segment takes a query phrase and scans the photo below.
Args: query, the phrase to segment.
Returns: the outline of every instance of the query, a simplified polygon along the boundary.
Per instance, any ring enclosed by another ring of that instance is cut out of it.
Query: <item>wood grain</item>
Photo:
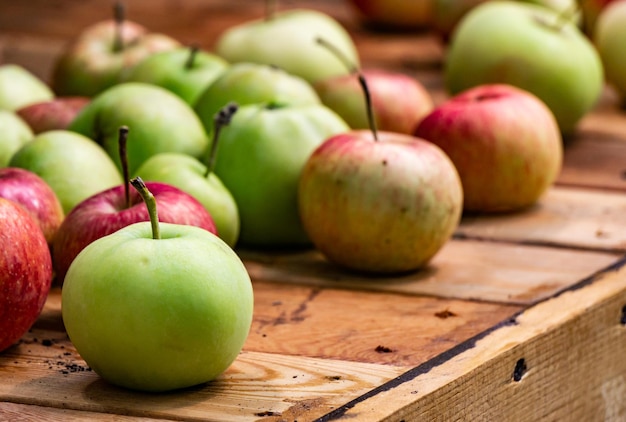
[[[193,388],[165,394],[147,394],[125,390],[109,385],[90,370],[75,350],[64,332],[56,332],[34,329],[25,336],[20,343],[0,355],[0,403],[5,402],[104,414],[104,420],[111,414],[153,418],[170,418],[174,420],[255,420],[262,416],[277,415],[315,406],[314,414],[323,414],[406,371],[408,367],[373,364],[253,352],[243,352],[229,369],[213,382]],[[0,420],[8,414],[0,413]],[[11,411],[0,407],[0,412]]]
[[[324,417],[320,421],[343,420],[375,421],[422,420],[435,421],[467,420],[486,421],[605,421],[616,422],[626,420],[626,360],[622,357],[626,346],[626,272],[623,262],[621,267],[606,273],[593,283],[568,292],[528,309],[516,318],[516,324],[503,327],[476,341],[474,345],[439,365],[422,369],[418,368],[403,376],[403,382],[393,382],[378,389],[379,393],[371,395]],[[524,359],[525,367],[518,382],[513,375],[520,359]]]
[[[623,229],[626,224],[626,197],[623,193],[585,189],[558,187],[554,187],[547,192],[536,205],[529,209],[519,212],[491,215],[465,215],[457,232],[458,236],[473,238],[492,239],[511,242],[539,244],[593,250],[612,251],[618,253],[626,252],[626,233]]]
[[[385,276],[378,277],[352,273],[331,264],[319,252],[310,250],[274,253],[246,251],[240,251],[249,272],[255,280],[274,280],[287,283],[328,287],[434,296],[444,298],[467,299],[524,305],[528,305],[555,294],[575,282],[611,264],[621,254],[615,253],[561,249],[544,246],[535,246],[471,240],[452,240],[446,244],[425,269],[395,277]],[[496,230],[513,230],[508,222],[504,227],[491,219],[485,219],[480,227],[467,230],[463,226],[460,231],[466,236],[484,237],[490,239],[505,238],[500,232],[491,233]],[[545,227],[544,236],[550,237],[550,227]],[[527,221],[521,215],[519,227]],[[534,226],[535,218],[527,226]]]

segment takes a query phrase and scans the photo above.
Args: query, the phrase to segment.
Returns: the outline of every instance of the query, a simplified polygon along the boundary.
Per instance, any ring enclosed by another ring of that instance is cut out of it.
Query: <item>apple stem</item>
[[[118,148],[121,165],[123,176],[125,192],[125,200],[126,208],[130,208],[131,204],[130,197],[129,176],[129,172],[127,154],[127,142],[128,134],[129,130],[127,126],[121,126],[119,129],[118,144]]]
[[[125,20],[125,8],[122,2],[118,0],[115,2],[113,11],[115,24],[115,31],[113,45],[113,52],[118,52],[122,51],[124,47],[123,42],[123,36],[122,36],[124,20]]]
[[[187,60],[185,64],[185,69],[189,70],[193,68],[195,63],[195,60],[200,49],[198,44],[194,43],[190,46],[189,51],[189,55]]]
[[[219,136],[223,127],[227,125],[231,122],[232,118],[238,109],[238,105],[232,101],[217,112],[214,117],[214,129],[211,147],[206,166],[205,179],[213,172],[215,165],[217,154],[217,148]]]
[[[316,42],[327,49],[337,58],[343,63],[350,73],[356,74],[363,91],[365,99],[368,122],[371,131],[373,135],[374,140],[378,142],[378,133],[372,105],[371,96],[365,77],[359,70],[359,68],[346,57],[338,48],[321,37],[317,37]]]
[[[578,2],[576,2],[570,6],[565,8],[558,13],[555,21],[551,27],[556,30],[561,30],[565,24],[572,20],[575,15],[579,10]]]
[[[161,239],[160,232],[159,221],[158,217],[157,206],[156,201],[153,195],[147,187],[143,180],[138,176],[130,180],[130,182],[132,185],[138,192],[146,205],[149,215],[151,224],[152,232],[152,238],[156,240]]]

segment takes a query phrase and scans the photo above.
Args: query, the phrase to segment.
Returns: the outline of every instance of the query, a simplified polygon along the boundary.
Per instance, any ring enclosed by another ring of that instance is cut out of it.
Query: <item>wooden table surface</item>
[[[232,366],[216,381],[190,389],[164,394],[142,394],[110,386],[88,368],[68,339],[62,323],[60,289],[53,289],[41,317],[19,343],[0,354],[0,420],[86,420],[329,421],[333,420],[440,421],[626,421],[626,260],[626,112],[620,109],[615,94],[607,87],[598,106],[581,121],[577,131],[565,144],[565,164],[557,182],[533,209],[495,216],[465,216],[455,236],[423,271],[396,278],[355,276],[331,266],[316,251],[239,251],[253,279],[255,298],[254,322],[244,349]],[[111,1],[34,0],[27,2],[0,1],[0,62],[20,63],[47,81],[52,64],[64,45],[82,27],[108,17]],[[431,33],[378,33],[362,26],[346,3],[327,1],[285,1],[284,7],[309,7],[332,14],[351,31],[365,67],[382,67],[408,73],[424,83],[438,103],[446,98],[440,75],[446,47]],[[217,35],[229,26],[262,15],[262,2],[201,0],[129,0],[129,18],[185,42],[197,42],[211,50]]]

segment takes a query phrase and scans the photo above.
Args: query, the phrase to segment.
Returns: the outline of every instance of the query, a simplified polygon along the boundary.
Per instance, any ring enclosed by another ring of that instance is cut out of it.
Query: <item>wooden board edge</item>
[[[568,289],[525,310],[429,361],[410,370],[314,421],[321,422],[340,420],[380,421],[385,420],[498,420],[503,421],[540,420],[541,416],[551,415],[549,420],[555,420],[555,412],[571,420],[597,420],[597,413],[604,411],[603,418],[610,421],[613,416],[626,418],[626,402],[622,399],[626,391],[626,361],[615,350],[615,341],[626,348],[626,256],[603,271],[582,280]],[[586,330],[595,334],[576,345],[568,342],[567,336],[581,330]],[[576,367],[559,366],[559,362],[567,363],[572,352],[577,353]],[[608,362],[611,367],[609,372],[597,367],[596,362]],[[588,372],[586,377],[576,371],[582,367]],[[532,405],[532,397],[538,397],[538,402]],[[606,393],[611,386],[617,393]],[[560,336],[561,343],[554,341]],[[574,418],[572,411],[578,412]]]

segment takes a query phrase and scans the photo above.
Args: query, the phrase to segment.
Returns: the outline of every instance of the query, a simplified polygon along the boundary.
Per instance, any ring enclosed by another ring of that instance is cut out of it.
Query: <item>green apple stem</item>
[[[231,102],[217,112],[214,117],[214,129],[212,142],[206,166],[205,179],[212,173],[215,166],[219,136],[223,127],[227,125],[231,122],[233,116],[238,108],[238,104]]]
[[[125,18],[125,7],[121,1],[116,1],[114,5],[114,12],[113,10],[115,25],[115,31],[113,43],[113,52],[118,52],[122,51],[124,47],[123,42],[123,37],[122,33],[123,29],[123,25]]]
[[[185,64],[185,69],[188,70],[192,69],[194,66],[197,55],[200,49],[198,44],[194,43],[189,48],[189,55],[187,60]]]
[[[360,84],[363,90],[366,105],[366,109],[369,127],[372,132],[374,140],[378,142],[378,133],[372,104],[370,91],[365,78],[356,65],[349,60],[337,47],[324,39],[320,37],[316,37],[316,42],[323,47],[327,49],[337,58],[342,62],[349,72],[357,75]]]
[[[129,176],[129,172],[127,154],[127,142],[128,134],[129,130],[127,126],[121,126],[119,129],[118,144],[118,148],[121,165],[123,176],[125,192],[125,200],[126,208],[129,208],[131,205],[130,197]]]
[[[138,192],[142,198],[148,210],[149,215],[151,224],[152,232],[152,237],[157,240],[161,238],[160,231],[156,201],[153,195],[149,190],[143,180],[138,176],[130,180],[130,182],[132,185]]]
[[[559,31],[569,22],[570,22],[579,11],[580,9],[577,1],[575,3],[557,13],[556,19],[553,24],[549,26],[555,30]]]

